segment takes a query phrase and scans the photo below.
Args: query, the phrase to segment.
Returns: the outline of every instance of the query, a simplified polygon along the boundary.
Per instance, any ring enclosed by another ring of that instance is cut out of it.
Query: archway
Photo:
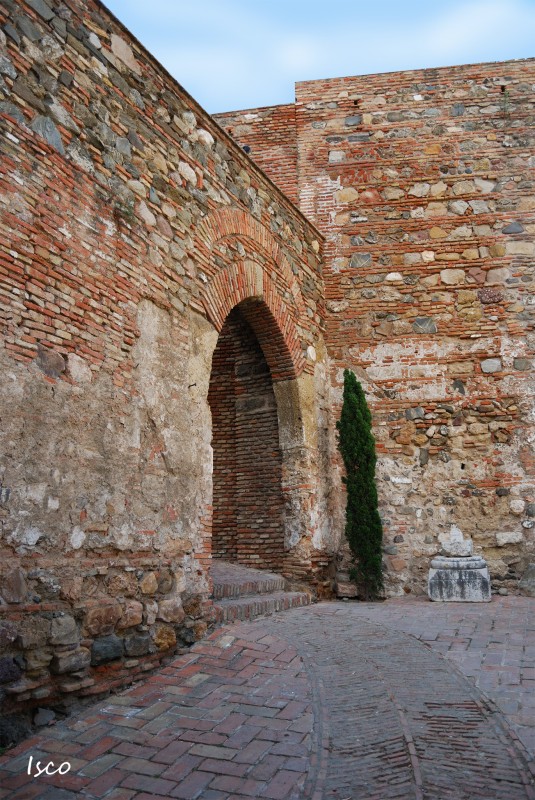
[[[223,324],[213,356],[208,399],[212,416],[213,479],[212,557],[226,560],[257,568],[276,570],[282,567],[285,551],[284,499],[282,483],[283,455],[280,444],[278,412],[273,380],[283,376],[287,377],[292,365],[281,335],[267,307],[260,299],[248,299],[234,307]]]

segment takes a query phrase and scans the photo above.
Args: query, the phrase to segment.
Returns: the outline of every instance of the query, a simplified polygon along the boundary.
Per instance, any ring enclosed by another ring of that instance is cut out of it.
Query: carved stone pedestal
[[[441,554],[436,556],[431,562],[428,580],[428,594],[431,600],[435,601],[480,602],[487,602],[491,600],[491,589],[489,571],[485,560],[479,556],[472,556],[473,544],[470,538],[464,540],[462,532],[456,525],[451,525],[449,537],[441,541],[442,547]]]
[[[453,557],[437,556],[432,561],[428,581],[428,593],[431,600],[435,601],[480,602],[487,602],[491,600],[491,591],[490,578],[486,561],[479,556],[461,557]]]

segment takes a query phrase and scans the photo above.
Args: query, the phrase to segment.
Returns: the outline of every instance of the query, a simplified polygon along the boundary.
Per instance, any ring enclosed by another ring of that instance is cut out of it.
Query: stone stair
[[[288,591],[286,579],[277,574],[214,559],[211,566],[215,619],[218,624],[241,620],[251,620],[256,617],[310,604],[312,600],[312,594],[306,591]]]

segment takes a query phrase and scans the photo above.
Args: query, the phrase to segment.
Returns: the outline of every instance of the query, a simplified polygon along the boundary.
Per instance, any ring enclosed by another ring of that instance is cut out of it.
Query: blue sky
[[[535,55],[535,0],[329,0],[173,0],[103,0],[107,6],[156,57],[198,102],[210,113],[293,102],[295,81],[527,57]]]

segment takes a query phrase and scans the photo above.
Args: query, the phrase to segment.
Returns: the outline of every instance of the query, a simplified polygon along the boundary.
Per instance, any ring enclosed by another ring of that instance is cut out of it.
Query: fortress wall
[[[494,585],[514,589],[534,551],[534,357],[535,160],[533,144],[535,60],[528,60],[306,82],[296,84],[296,117],[300,208],[325,234],[325,273],[328,351],[333,363],[332,384],[339,405],[344,367],[352,368],[364,385],[372,409],[379,457],[378,482],[385,533],[385,559],[390,593],[423,591],[429,562],[453,522],[474,539],[475,549],[488,559]],[[261,157],[268,164],[273,145],[267,131]],[[344,507],[341,494],[335,507]]]
[[[28,703],[49,703],[66,694],[93,695],[135,678],[176,649],[202,636],[210,619],[211,492],[212,484],[211,418],[207,400],[212,355],[224,318],[235,304],[251,295],[258,298],[279,338],[274,339],[278,386],[314,380],[321,367],[322,286],[319,269],[320,235],[196,103],[98,2],[5,1],[0,12],[0,67],[0,315],[2,334],[0,346],[0,527],[0,674],[2,711]],[[314,429],[320,394],[312,394],[303,423]],[[306,478],[312,495],[321,494],[319,468]],[[316,550],[309,542],[305,574]],[[316,535],[305,520],[300,534]],[[305,447],[314,466],[314,443]],[[306,483],[297,473],[296,486]]]
[[[295,104],[284,105],[217,114],[213,117],[235,140],[276,185],[280,187],[291,201],[298,204],[297,166],[297,148],[295,114]]]

